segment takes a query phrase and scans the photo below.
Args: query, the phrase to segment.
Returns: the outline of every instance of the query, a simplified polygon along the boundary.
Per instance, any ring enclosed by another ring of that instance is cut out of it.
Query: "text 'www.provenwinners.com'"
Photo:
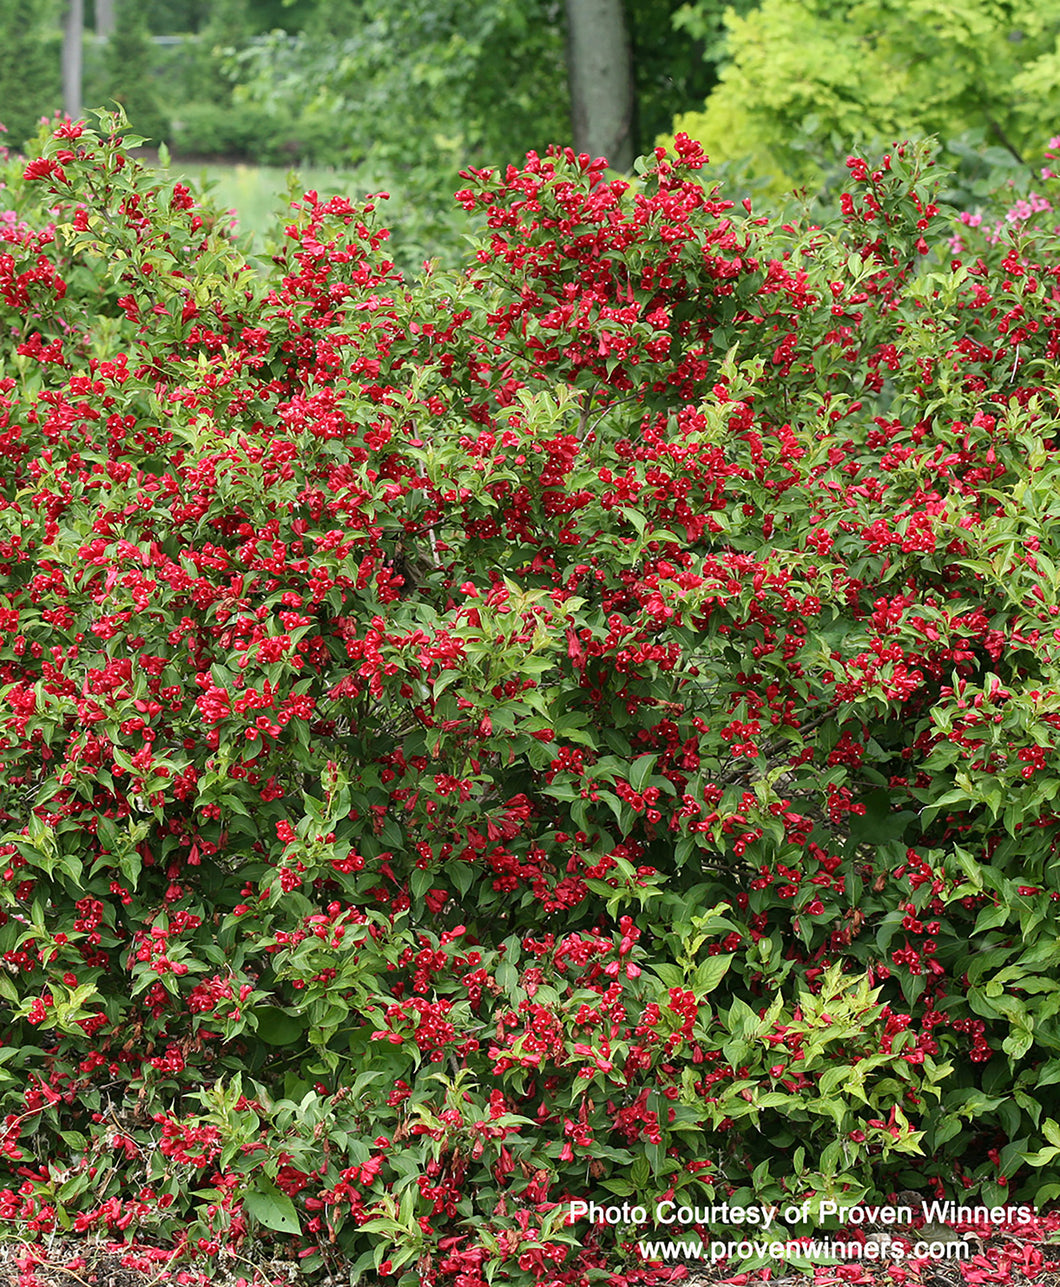
[[[918,1241],[908,1245],[894,1238],[884,1242],[869,1240],[792,1239],[787,1241],[760,1241],[756,1239],[713,1239],[706,1241],[691,1238],[668,1240],[638,1239],[638,1252],[646,1260],[706,1260],[712,1263],[748,1260],[798,1261],[821,1263],[857,1260],[891,1262],[899,1260],[942,1259],[967,1260],[973,1255],[973,1245],[966,1241]]]

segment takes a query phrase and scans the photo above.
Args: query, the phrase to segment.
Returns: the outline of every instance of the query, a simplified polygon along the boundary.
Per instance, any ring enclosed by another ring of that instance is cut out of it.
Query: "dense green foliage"
[[[295,39],[277,31],[268,41],[244,47],[235,70],[238,100],[259,104],[284,116],[326,122],[332,132],[329,160],[450,171],[455,175],[467,162],[483,163],[533,147],[540,148],[569,132],[561,24],[550,0],[400,0],[366,0],[319,21]]]
[[[0,0],[0,105],[0,120],[6,128],[5,144],[16,148],[35,134],[42,116],[50,116],[61,103],[59,68],[59,34],[57,29],[49,30],[42,19],[42,6],[34,0]]]
[[[874,0],[763,0],[759,6],[727,12],[726,66],[703,111],[679,114],[676,126],[702,142],[713,160],[754,155],[757,171],[777,175],[777,188],[818,180],[822,166],[843,155],[852,144],[890,141],[913,133],[937,133],[944,141],[977,130],[979,139],[1033,157],[1060,114],[1060,5],[1054,0],[968,0],[956,5],[943,0],[908,0],[883,5]],[[689,6],[683,20],[693,31],[706,26],[716,7],[709,1]]]

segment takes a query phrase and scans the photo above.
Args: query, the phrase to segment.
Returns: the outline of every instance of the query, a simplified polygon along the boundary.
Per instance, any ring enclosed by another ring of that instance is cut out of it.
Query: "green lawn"
[[[286,205],[289,181],[294,171],[280,168],[238,164],[197,164],[174,160],[170,168],[172,173],[183,175],[200,192],[208,186],[219,205],[236,211],[239,234],[252,234],[255,249],[260,251],[264,234],[271,224],[275,212]],[[352,172],[307,168],[298,172],[299,193],[315,189],[323,196],[345,194],[354,199],[365,196],[363,181]]]
[[[244,164],[211,164],[172,160],[169,170],[200,193],[207,184],[217,204],[235,211],[239,236],[250,235],[250,253],[262,253],[275,212],[287,207],[289,180],[297,173],[296,199],[306,190],[315,190],[323,197],[341,194],[355,201],[382,190],[391,194],[380,206],[382,223],[392,232],[388,252],[405,275],[416,277],[425,259],[440,259],[443,265],[455,265],[463,257],[464,237],[473,222],[447,195],[460,184],[455,175],[451,185],[429,189],[394,177],[357,171],[304,166],[296,170]]]

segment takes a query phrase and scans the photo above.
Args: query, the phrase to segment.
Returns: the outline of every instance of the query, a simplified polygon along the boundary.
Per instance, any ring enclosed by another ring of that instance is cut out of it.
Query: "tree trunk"
[[[568,76],[571,96],[574,149],[594,157],[604,156],[616,170],[630,171],[634,158],[633,126],[635,101],[630,42],[622,0],[565,0],[568,32]]]
[[[65,17],[61,62],[64,112],[74,120],[80,119],[82,112],[82,49],[84,18],[83,0],[69,0]]]
[[[115,0],[96,0],[95,7],[95,32],[98,37],[109,38],[113,33],[115,26]]]

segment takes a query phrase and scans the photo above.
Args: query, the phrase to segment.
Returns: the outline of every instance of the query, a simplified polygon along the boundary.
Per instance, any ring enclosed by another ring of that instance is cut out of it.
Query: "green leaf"
[[[279,1007],[267,1005],[255,1007],[255,1015],[258,1023],[257,1032],[262,1041],[270,1045],[285,1046],[294,1044],[303,1038],[306,1031],[305,1024],[301,1017],[294,1016]]]
[[[695,989],[698,995],[706,995],[715,990],[728,971],[733,959],[733,954],[708,957],[697,969],[695,975]]]
[[[978,916],[972,931],[973,935],[982,933],[990,929],[995,928],[1005,923],[1009,917],[1009,908],[1003,904],[984,907]]]
[[[258,1177],[254,1188],[244,1191],[244,1205],[247,1212],[258,1223],[277,1232],[293,1235],[299,1234],[301,1229],[296,1210],[290,1197],[283,1193],[272,1183],[264,1177]]]
[[[629,781],[631,787],[639,793],[643,791],[650,779],[658,758],[656,755],[644,755],[634,761],[631,769]]]

